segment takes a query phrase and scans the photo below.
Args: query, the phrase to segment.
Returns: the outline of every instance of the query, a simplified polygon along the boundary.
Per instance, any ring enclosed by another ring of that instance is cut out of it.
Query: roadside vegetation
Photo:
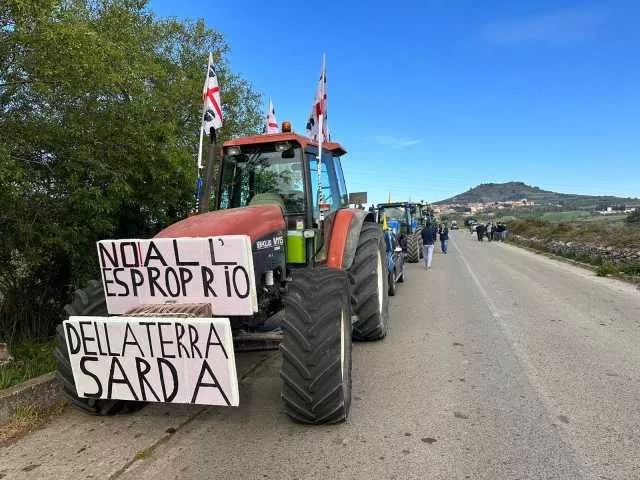
[[[66,403],[62,401],[58,401],[51,408],[43,408],[37,405],[22,405],[16,408],[8,424],[0,426],[0,448],[11,441],[21,437],[27,433],[42,427],[52,417],[58,415],[65,409]]]
[[[10,348],[12,359],[5,362],[0,368],[0,389],[8,388],[28,380],[52,371],[56,369],[56,363],[53,356],[53,351],[56,346],[57,339],[45,341],[27,341],[15,345]]]
[[[227,60],[229,47],[220,33],[206,27],[204,22],[155,17],[145,0],[68,1],[60,0],[3,0],[0,4],[0,232],[0,340],[9,344],[17,361],[25,361],[21,371],[3,370],[4,386],[41,369],[40,350],[30,347],[28,341],[47,341],[64,317],[63,305],[68,302],[74,289],[97,275],[95,241],[105,238],[149,237],[170,223],[185,217],[192,206],[196,177],[195,159],[202,106],[201,94],[208,54],[212,51],[221,87],[225,121],[219,141],[234,135],[258,133],[261,122],[261,97],[248,82],[232,71]]]
[[[586,215],[581,212],[554,212],[554,216],[546,216],[558,220],[554,221],[542,217],[526,219],[512,219],[508,224],[512,241],[574,259],[597,267],[596,273],[601,276],[614,275],[623,275],[640,279],[640,221],[636,220],[640,214],[635,214],[618,216]]]

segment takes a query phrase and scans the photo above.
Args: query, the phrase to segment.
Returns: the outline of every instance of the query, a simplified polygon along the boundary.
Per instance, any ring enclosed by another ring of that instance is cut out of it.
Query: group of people
[[[426,269],[431,269],[434,247],[435,243],[439,236],[441,249],[443,254],[447,254],[447,249],[449,237],[449,231],[447,226],[445,223],[437,224],[437,222],[428,222],[422,230],[421,232],[423,244],[423,257]]]
[[[434,221],[428,221],[421,232],[423,244],[423,255],[425,267],[427,270],[431,269],[434,247],[435,244],[439,237],[441,250],[442,254],[447,254],[449,235],[449,230],[446,223],[438,223]],[[489,241],[502,241],[506,240],[507,234],[507,228],[506,224],[501,222],[493,223],[477,224],[475,229],[479,242],[486,236]]]
[[[506,240],[507,234],[507,228],[506,224],[501,222],[497,223],[477,224],[475,231],[477,235],[478,241],[482,241],[485,236],[487,237],[488,241],[502,241]]]

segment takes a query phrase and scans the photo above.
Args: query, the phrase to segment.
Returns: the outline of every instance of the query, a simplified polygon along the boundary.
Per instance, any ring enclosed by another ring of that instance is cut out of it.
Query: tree
[[[229,48],[220,33],[207,28],[201,19],[195,22],[156,18],[148,8],[146,0],[6,0],[0,3],[0,231],[0,338],[13,339],[15,335],[48,336],[61,317],[61,304],[65,302],[72,287],[97,274],[94,243],[100,238],[148,237],[170,223],[184,217],[191,207],[196,175],[195,162],[202,104],[200,98],[208,52],[212,50],[221,87],[225,121],[220,140],[239,134],[258,133],[261,124],[260,98],[248,82],[232,72],[226,59]]]
[[[626,219],[627,222],[631,224],[640,223],[640,207],[636,207],[634,211],[629,214]]]

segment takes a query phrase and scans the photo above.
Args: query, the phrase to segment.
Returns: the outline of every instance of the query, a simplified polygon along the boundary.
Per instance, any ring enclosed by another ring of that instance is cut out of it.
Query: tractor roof
[[[310,145],[317,147],[317,142],[313,141],[306,137],[293,133],[276,133],[274,134],[264,134],[242,137],[225,142],[223,147],[249,145],[289,141],[296,142],[304,148]],[[345,155],[346,151],[339,143],[331,142],[323,142],[323,150],[328,150],[335,156]]]
[[[421,203],[417,202],[394,202],[392,203],[381,203],[377,204],[377,208],[400,207],[404,207],[412,205],[421,205]]]

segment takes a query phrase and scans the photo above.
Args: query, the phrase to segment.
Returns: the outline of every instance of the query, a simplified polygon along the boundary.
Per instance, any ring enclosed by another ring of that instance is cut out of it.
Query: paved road
[[[640,479],[640,291],[630,285],[593,276],[590,272],[503,244],[476,241],[465,231],[453,231],[449,255],[436,254],[431,272],[412,264],[392,304],[393,326],[384,342],[354,345],[353,407],[349,422],[340,426],[310,428],[292,423],[279,410],[278,354],[244,354],[237,361],[242,380],[239,409],[153,406],[133,415],[105,419],[86,417],[70,409],[46,428],[0,450],[0,478],[96,478],[141,479],[150,478],[279,479]]]

